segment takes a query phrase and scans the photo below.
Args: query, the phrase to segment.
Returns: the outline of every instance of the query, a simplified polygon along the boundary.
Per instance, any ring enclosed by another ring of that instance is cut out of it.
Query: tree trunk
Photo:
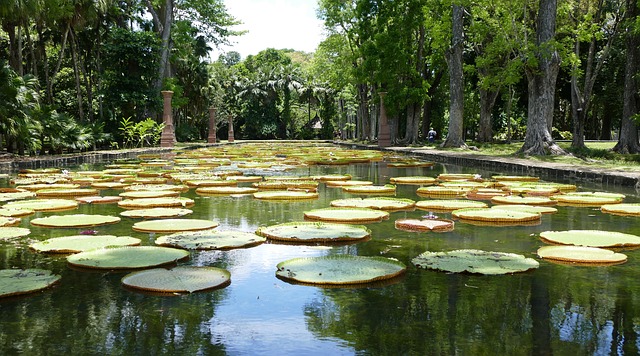
[[[2,28],[7,34],[9,38],[9,65],[16,73],[20,73],[22,67],[20,61],[19,57],[19,53],[21,50],[19,47],[16,33],[16,29],[17,25],[15,23],[7,22],[2,24]]]
[[[81,82],[78,56],[76,42],[75,37],[73,31],[71,31],[71,41],[70,45],[72,53],[73,66],[75,79],[76,91],[76,98],[78,102],[78,115],[80,120],[84,119],[83,103],[83,99],[81,87]]]
[[[443,143],[443,147],[466,147],[463,137],[464,93],[463,62],[462,62],[464,34],[463,33],[464,7],[454,3],[452,14],[452,44],[448,55],[448,59],[450,78],[450,113],[447,140]]]
[[[443,69],[436,72],[430,85],[427,93],[427,97],[424,101],[422,106],[423,108],[422,121],[421,136],[426,138],[428,132],[432,126],[431,120],[432,98],[435,94],[441,82],[445,72]],[[426,71],[426,77],[429,78],[431,74],[430,72]],[[437,129],[440,130],[440,128]]]
[[[476,139],[479,142],[493,142],[492,123],[492,113],[494,105],[500,91],[494,90],[490,90],[479,88],[480,100],[480,107],[479,130]]]
[[[367,137],[369,130],[369,112],[367,96],[368,96],[367,85],[362,83],[357,85],[358,89],[358,96],[359,102],[357,119],[356,136],[359,139],[363,140],[367,139]]]
[[[171,37],[171,28],[173,21],[173,16],[174,0],[164,0],[164,4],[158,10],[157,12],[150,0],[146,0],[145,2],[154,22],[155,29],[161,39],[161,53],[157,71],[157,76],[155,86],[158,92],[162,89],[165,77],[171,77],[169,62],[169,58],[171,47],[170,39]],[[158,15],[162,14],[162,18]]]
[[[530,155],[567,154],[566,152],[555,143],[550,134],[550,128],[553,118],[556,82],[560,64],[559,54],[553,47],[552,41],[555,35],[557,0],[540,0],[537,22],[537,34],[536,67],[526,69],[528,84],[528,110],[527,127],[524,144],[518,152]]]
[[[638,113],[638,107],[640,100],[638,93],[639,88],[637,75],[639,68],[640,55],[638,48],[640,45],[640,37],[634,29],[633,23],[637,18],[639,11],[636,0],[627,0],[627,24],[625,44],[627,56],[626,57],[624,87],[623,114],[618,141],[613,150],[620,153],[640,153],[640,146],[638,142],[638,131],[634,118]]]

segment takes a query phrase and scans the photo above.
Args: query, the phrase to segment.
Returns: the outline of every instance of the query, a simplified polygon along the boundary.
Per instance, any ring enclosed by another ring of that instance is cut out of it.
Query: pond
[[[639,354],[640,341],[640,250],[624,250],[629,260],[621,265],[588,267],[553,263],[538,258],[535,251],[546,244],[538,238],[541,231],[578,229],[616,231],[640,235],[639,218],[604,214],[598,208],[559,206],[556,214],[544,215],[539,226],[478,226],[457,221],[453,231],[416,233],[397,230],[393,221],[402,218],[419,218],[427,213],[421,210],[392,212],[390,219],[366,225],[372,232],[369,241],[344,245],[296,245],[268,242],[251,248],[216,251],[191,251],[190,259],[180,265],[213,266],[228,269],[232,282],[224,288],[176,296],[156,296],[124,289],[120,281],[127,271],[82,271],[68,267],[66,257],[36,253],[27,246],[35,240],[77,234],[80,229],[35,227],[29,224],[31,219],[56,214],[96,214],[117,215],[124,210],[113,204],[82,204],[75,210],[57,213],[40,213],[24,218],[20,226],[32,229],[29,238],[0,242],[0,268],[44,268],[62,276],[60,283],[52,288],[25,296],[0,299],[0,354],[72,354],[271,355],[294,354],[318,355],[385,354],[401,355],[454,354],[476,355],[583,354]],[[349,288],[327,288],[289,283],[275,277],[276,264],[289,258],[341,254],[390,257],[407,264],[407,272],[392,284]],[[303,220],[305,210],[328,207],[332,200],[355,196],[320,183],[318,199],[286,202],[261,201],[248,196],[199,196],[192,189],[181,195],[196,200],[191,218],[219,221],[219,228],[254,232],[258,227]],[[450,273],[416,268],[410,260],[423,252],[466,248],[517,253],[539,260],[540,268],[522,273],[494,276]],[[496,173],[438,164],[431,167],[390,167],[387,160],[343,165],[315,165],[288,170],[280,174],[299,176],[348,173],[355,179],[387,184],[392,176],[437,176],[441,173],[477,173],[486,178]],[[99,233],[141,238],[144,245],[153,245],[154,234],[136,232],[130,227],[141,220],[123,217],[121,223],[96,227]],[[416,185],[397,185],[396,197],[427,200],[416,195]],[[620,189],[629,203],[639,201],[636,191]],[[122,190],[104,190],[103,195],[118,195]],[[579,190],[599,190],[597,186],[579,186]],[[451,218],[451,213],[435,213],[442,218]]]

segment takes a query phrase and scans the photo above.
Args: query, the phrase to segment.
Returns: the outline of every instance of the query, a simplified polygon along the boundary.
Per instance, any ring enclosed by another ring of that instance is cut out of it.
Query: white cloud
[[[255,54],[267,48],[281,49],[288,48],[312,53],[323,39],[322,21],[316,19],[317,0],[225,0],[225,4],[229,13],[243,23],[233,29],[249,31],[245,35],[231,38],[232,46],[224,46],[221,50],[225,52],[230,51],[238,51],[244,59],[247,55]],[[219,51],[213,55],[217,58]]]

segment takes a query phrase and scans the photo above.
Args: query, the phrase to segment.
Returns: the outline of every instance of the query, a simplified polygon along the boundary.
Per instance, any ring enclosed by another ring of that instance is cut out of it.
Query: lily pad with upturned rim
[[[454,221],[447,219],[415,219],[408,218],[404,219],[399,219],[395,221],[395,228],[402,231],[419,232],[429,231],[440,232],[444,232],[453,231],[454,227]]]
[[[608,265],[613,264],[620,264],[627,261],[627,256],[621,253],[617,253],[610,250],[595,247],[577,246],[561,245],[563,246],[544,246],[538,249],[537,253],[539,257],[550,260],[582,264]]]
[[[124,247],[109,247],[91,250],[68,256],[67,260],[70,265],[78,267],[96,269],[133,269],[154,267],[174,263],[189,257],[189,252],[181,249],[153,246],[126,246]]]
[[[562,204],[575,205],[587,207],[599,207],[606,204],[616,204],[620,203],[625,199],[625,195],[616,193],[598,192],[570,192],[565,194],[553,195],[551,198]]]
[[[258,245],[266,241],[266,238],[253,233],[234,230],[217,230],[210,229],[206,230],[181,232],[159,237],[154,241],[156,245],[198,250],[220,250],[247,247]]]
[[[360,186],[346,186],[342,188],[344,192],[355,194],[395,194],[396,190],[396,186],[394,185],[388,184],[383,186],[370,185]]]
[[[183,197],[168,197],[164,198],[152,198],[130,199],[126,199],[118,202],[118,206],[122,208],[131,209],[141,209],[159,207],[181,207],[186,208],[195,205],[195,201],[189,198]]]
[[[132,191],[126,191],[119,194],[119,197],[127,199],[133,199],[154,198],[163,198],[170,197],[172,198],[179,197],[181,193],[180,191],[168,190],[136,190]]]
[[[253,197],[257,199],[264,200],[277,200],[281,201],[292,200],[298,200],[317,199],[319,196],[319,194],[315,192],[293,191],[262,191],[253,193]]]
[[[417,267],[427,269],[433,269],[447,272],[460,273],[464,272],[488,275],[496,275],[509,274],[531,270],[539,267],[539,263],[535,260],[518,254],[501,252],[494,252],[471,249],[458,250],[438,252],[425,252],[412,259],[412,263]]]
[[[77,197],[74,199],[80,203],[89,204],[105,204],[116,203],[122,200],[122,198],[118,196],[88,196],[86,197]]]
[[[214,195],[212,196],[219,195],[239,195],[246,194],[246,195],[255,193],[259,191],[259,188],[247,187],[202,187],[195,190],[196,194],[201,195]]]
[[[557,213],[558,210],[556,208],[549,206],[526,205],[508,204],[503,205],[495,205],[491,206],[491,209],[499,209],[515,211],[519,211],[535,213],[544,214],[552,214]]]
[[[120,218],[115,216],[101,215],[75,214],[69,215],[56,215],[33,219],[29,222],[34,226],[56,228],[86,227],[90,227],[102,225],[113,224],[120,222]]]
[[[29,247],[37,252],[54,253],[75,253],[111,246],[135,246],[141,243],[140,239],[127,236],[103,235],[73,235],[53,238],[31,244]]]
[[[7,217],[12,217],[17,218],[32,215],[36,212],[34,210],[28,209],[8,208],[4,208],[0,207],[0,216]]]
[[[30,229],[26,228],[16,227],[0,227],[0,240],[23,237],[28,235],[31,233]]]
[[[276,276],[282,279],[306,284],[325,285],[342,285],[365,284],[396,277],[406,272],[406,265],[396,260],[380,257],[371,257],[347,255],[334,255],[330,256],[295,258],[278,263],[277,267]]]
[[[408,176],[404,177],[390,177],[390,183],[400,185],[427,185],[436,184],[437,182],[436,178],[432,177],[424,176]]]
[[[0,216],[0,227],[11,227],[20,224],[21,220],[20,218]]]
[[[633,247],[640,246],[640,236],[619,232],[611,231],[589,230],[568,230],[564,231],[545,231],[540,233],[540,237],[543,241],[565,245],[572,245],[594,247]]]
[[[473,208],[467,209],[454,210],[452,213],[453,217],[466,220],[471,220],[487,222],[516,222],[539,221],[541,216],[539,213],[516,211],[512,211],[501,209],[494,209],[482,208],[478,209]]]
[[[201,219],[164,219],[160,220],[149,220],[135,223],[132,227],[134,231],[154,233],[174,233],[184,231],[194,231],[211,229],[216,227],[220,224],[214,221]]]
[[[47,288],[58,282],[61,277],[50,272],[52,271],[40,269],[4,269],[0,271],[0,298],[25,294],[36,292]]]
[[[193,211],[189,209],[179,208],[165,208],[159,207],[161,208],[139,209],[130,210],[122,211],[119,215],[132,218],[172,218],[184,216],[192,213]]]
[[[231,273],[224,269],[213,267],[179,266],[172,269],[157,268],[130,273],[123,277],[121,281],[124,286],[135,289],[154,292],[165,293],[192,293],[224,286],[230,283]]]
[[[35,199],[33,200],[23,200],[13,201],[5,204],[3,207],[9,209],[28,209],[36,211],[58,211],[69,210],[74,209],[78,207],[78,203],[74,200],[62,199]]]
[[[292,242],[339,242],[364,240],[370,237],[371,231],[363,225],[355,225],[324,222],[292,222],[258,228],[256,234],[274,240]]]
[[[389,213],[384,211],[367,208],[326,208],[322,209],[317,209],[305,212],[304,213],[305,218],[315,220],[334,222],[361,223],[382,221],[380,220],[388,219]]]
[[[507,196],[496,196],[491,198],[491,202],[495,204],[507,204],[526,205],[549,206],[557,205],[557,201],[551,199],[546,197],[530,196],[524,197],[512,195]]]
[[[617,204],[607,204],[601,206],[601,212],[608,213],[616,215],[629,216],[640,216],[640,203],[621,203]]]
[[[444,212],[468,208],[485,208],[489,206],[486,203],[478,201],[465,200],[455,199],[450,199],[448,200],[425,200],[416,202],[416,208],[423,210],[434,211],[444,211]]]
[[[409,210],[415,208],[415,201],[408,199],[384,197],[377,197],[373,198],[350,198],[334,200],[330,203],[332,207],[366,208],[376,209],[388,211],[405,210]]]
[[[36,195],[34,192],[23,190],[11,188],[0,188],[0,202],[4,202],[18,200],[27,199],[35,197]]]

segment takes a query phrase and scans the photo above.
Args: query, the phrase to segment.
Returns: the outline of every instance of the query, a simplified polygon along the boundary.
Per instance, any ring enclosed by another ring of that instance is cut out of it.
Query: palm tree
[[[3,65],[0,69],[0,132],[4,133],[4,138],[7,142],[8,149],[11,153],[17,148],[20,154],[24,154],[25,150],[35,152],[40,144],[38,138],[41,127],[37,121],[32,119],[30,113],[38,108],[39,104],[38,86],[38,82],[36,78],[29,75],[21,77],[7,65]]]

